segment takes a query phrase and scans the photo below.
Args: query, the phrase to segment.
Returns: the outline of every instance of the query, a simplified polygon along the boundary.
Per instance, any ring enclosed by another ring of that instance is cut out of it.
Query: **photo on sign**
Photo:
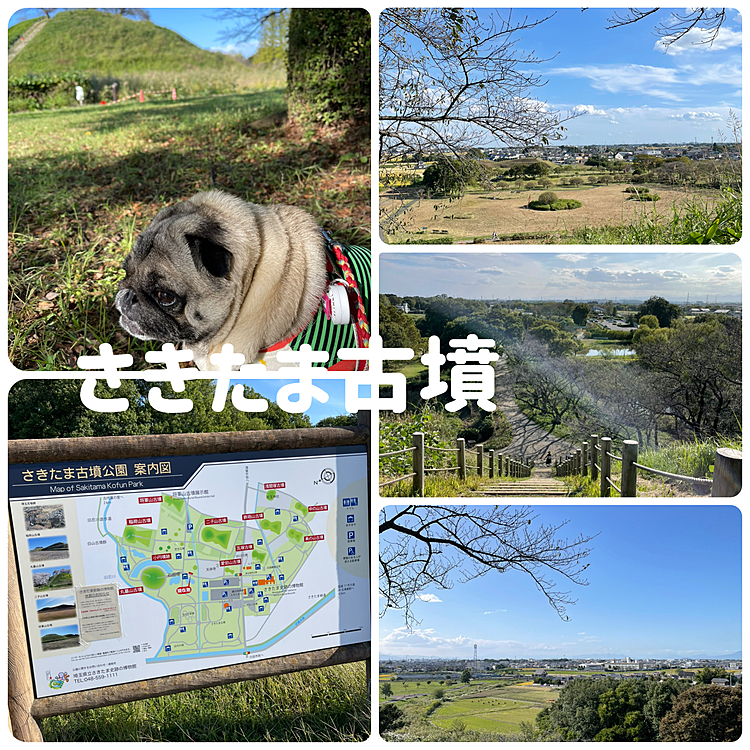
[[[54,537],[36,537],[27,540],[28,549],[30,562],[34,563],[41,562],[45,562],[58,559],[67,559],[69,556],[69,548],[66,536],[56,536]]]
[[[44,630],[41,636],[41,647],[43,652],[53,652],[71,648],[75,648],[80,646],[79,630],[78,625],[69,625],[65,626],[56,627],[52,630]]]
[[[65,528],[65,517],[63,505],[55,504],[57,505],[42,505],[31,507],[24,509],[24,517],[26,530],[31,531],[57,529]]]
[[[370,237],[370,14],[362,9],[330,8],[196,8],[96,9],[19,10],[9,22],[9,359],[21,370],[77,370],[78,357],[108,353],[134,361],[120,369],[149,369],[145,356],[167,342],[191,351],[199,369],[220,369],[210,358],[231,343],[237,356],[276,369],[283,356],[304,357],[304,344],[329,355],[327,365],[352,369],[357,362],[337,357],[338,348],[364,348],[369,335]]]
[[[36,600],[37,616],[40,623],[48,622],[75,617],[77,612],[74,595],[54,598],[50,597]]]
[[[73,587],[73,581],[71,568],[68,564],[63,566],[46,568],[35,568],[31,572],[34,590],[36,592],[41,592],[52,591],[60,589],[69,588]]]

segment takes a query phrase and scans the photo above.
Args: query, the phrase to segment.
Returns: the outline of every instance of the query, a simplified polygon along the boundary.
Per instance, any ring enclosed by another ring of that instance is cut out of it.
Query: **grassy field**
[[[164,206],[214,186],[257,203],[287,203],[309,210],[327,231],[342,242],[369,244],[370,229],[369,172],[369,133],[327,129],[308,134],[291,125],[256,128],[251,124],[284,108],[284,90],[135,103],[12,114],[8,116],[9,162],[9,357],[21,369],[71,369],[80,354],[96,354],[100,343],[111,343],[116,353],[135,353],[134,368],[144,368],[144,344],[129,338],[118,327],[113,301],[122,272],[121,265],[136,236]]]
[[[532,688],[521,685],[497,687],[474,694],[470,694],[454,697],[434,711],[431,716],[431,721],[438,726],[447,729],[458,719],[469,729],[507,734],[514,734],[520,731],[521,722],[533,723],[537,715],[548,702],[554,700],[558,692],[556,689],[543,687]]]
[[[403,215],[410,228],[388,236],[388,243],[397,244],[418,236],[430,239],[442,232],[452,242],[470,242],[479,237],[492,244],[532,242],[536,244],[562,242],[566,234],[593,227],[636,224],[643,221],[669,223],[676,211],[683,211],[697,198],[710,211],[721,195],[717,190],[705,190],[695,192],[664,186],[650,186],[661,196],[657,203],[641,203],[628,199],[624,183],[599,186],[552,187],[559,199],[576,199],[584,205],[576,210],[542,212],[529,209],[527,203],[542,194],[540,189],[505,190],[494,193],[468,193],[460,200],[435,208],[438,201],[417,198]],[[401,199],[386,191],[380,198],[381,215],[391,215],[402,206]],[[499,242],[490,241],[494,231],[500,238]],[[427,227],[426,233],[421,234],[422,227]]]
[[[426,680],[393,681],[381,675],[380,684],[389,683],[393,692],[392,697],[386,698],[381,694],[381,705],[386,702],[395,702],[406,719],[407,724],[402,733],[412,739],[439,740],[441,736],[434,736],[436,730],[457,731],[466,739],[465,732],[482,734],[481,739],[491,740],[493,734],[511,735],[517,738],[521,732],[521,723],[533,724],[536,716],[549,702],[554,701],[558,693],[558,689],[541,686],[532,687],[530,683],[506,684],[493,680],[476,680],[467,685],[457,682],[449,686],[441,685],[439,679],[431,679],[429,686]],[[444,693],[443,699],[435,699],[435,689],[442,689]],[[473,739],[480,739],[480,735],[471,735]]]
[[[370,731],[370,713],[363,662],[304,672],[113,706],[42,720],[42,732],[46,742],[259,742],[274,741],[346,742],[366,740]]]

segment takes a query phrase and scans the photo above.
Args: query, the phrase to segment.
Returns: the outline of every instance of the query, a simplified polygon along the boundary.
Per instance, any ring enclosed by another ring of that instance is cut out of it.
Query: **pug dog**
[[[216,369],[209,357],[228,343],[244,355],[246,364],[257,360],[260,352],[299,333],[314,317],[328,286],[325,239],[312,216],[300,209],[284,205],[260,206],[214,189],[163,209],[139,236],[124,263],[126,275],[114,300],[123,329],[136,338],[178,343],[182,348],[193,350],[195,364],[202,370]]]

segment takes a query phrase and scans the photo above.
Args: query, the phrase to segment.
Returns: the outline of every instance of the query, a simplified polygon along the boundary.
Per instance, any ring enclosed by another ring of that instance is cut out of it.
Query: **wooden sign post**
[[[10,441],[9,446],[9,709],[13,736],[26,741],[42,741],[37,719],[82,710],[285,673],[370,659],[368,425],[348,428],[315,428],[228,433]]]

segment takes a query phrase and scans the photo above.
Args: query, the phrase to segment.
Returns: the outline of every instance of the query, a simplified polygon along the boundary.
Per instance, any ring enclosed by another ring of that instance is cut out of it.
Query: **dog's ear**
[[[224,247],[207,238],[196,235],[187,235],[186,239],[190,248],[194,262],[197,268],[204,267],[213,277],[222,278],[227,276],[231,270],[232,254]]]

